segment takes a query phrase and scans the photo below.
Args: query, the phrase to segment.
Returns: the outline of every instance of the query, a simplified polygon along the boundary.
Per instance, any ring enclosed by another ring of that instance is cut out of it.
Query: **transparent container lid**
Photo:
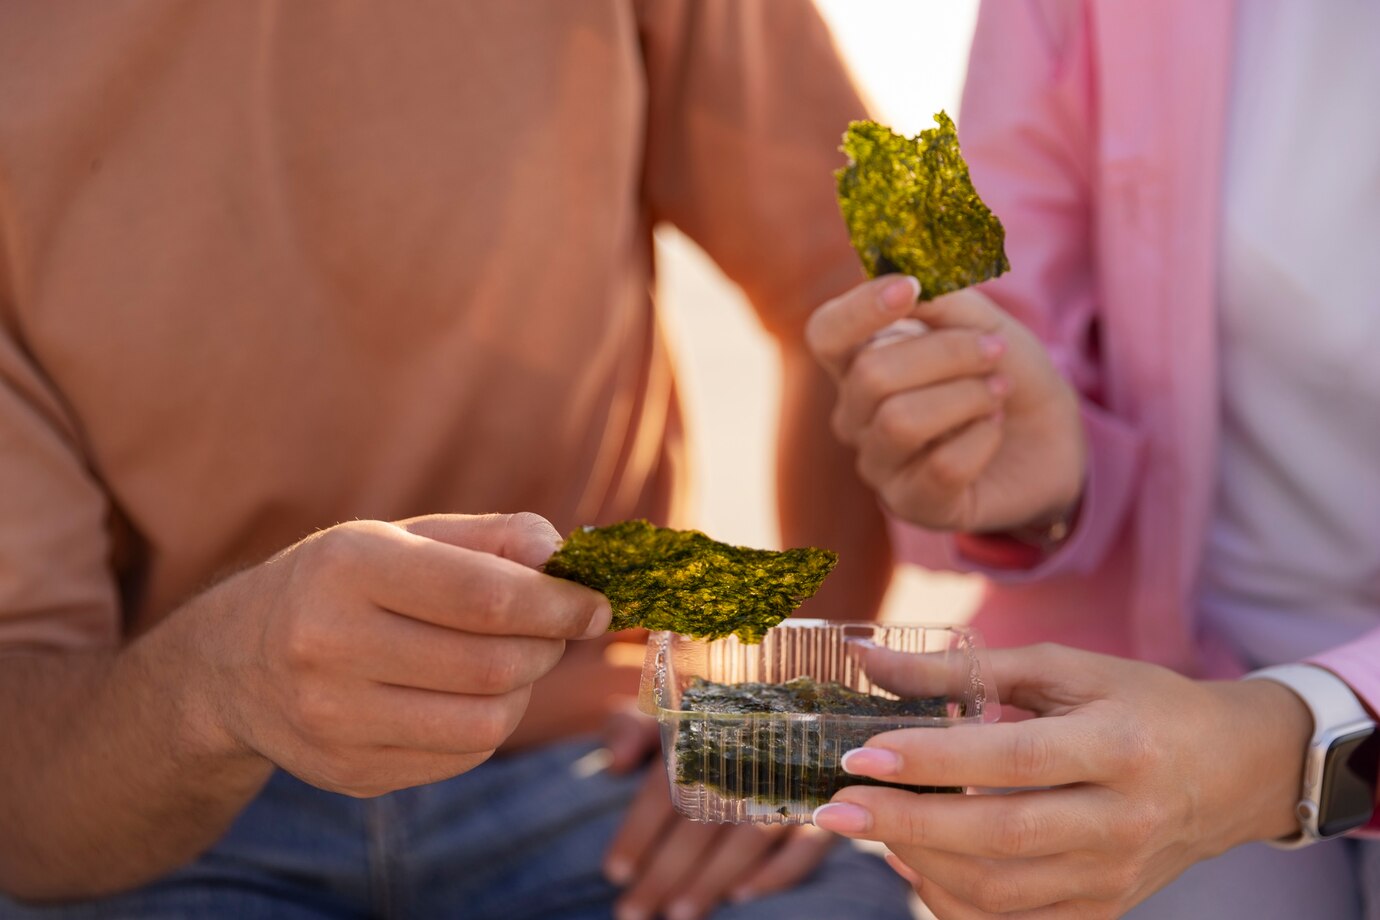
[[[1000,709],[995,689],[986,677],[984,648],[976,631],[960,626],[792,619],[770,629],[761,645],[746,645],[735,636],[707,642],[661,631],[650,636],[642,675],[640,707],[660,721],[664,759],[676,811],[695,821],[740,823],[808,823],[814,809],[843,787],[870,781],[846,774],[838,764],[842,755],[878,733],[903,728],[936,728],[995,720]],[[963,791],[958,789],[903,787],[924,791]]]

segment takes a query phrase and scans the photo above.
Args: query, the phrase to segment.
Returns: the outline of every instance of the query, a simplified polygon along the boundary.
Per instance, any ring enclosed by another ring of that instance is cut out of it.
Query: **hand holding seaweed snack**
[[[1006,267],[1000,224],[976,196],[956,144],[950,121],[940,113],[940,126],[909,142],[876,125],[852,126],[845,147],[855,161],[839,172],[840,200],[855,246],[869,275],[899,270],[913,275],[881,274],[818,308],[807,326],[808,347],[840,386],[832,421],[836,436],[857,450],[858,472],[896,515],[927,528],[966,531],[1008,530],[1064,517],[1081,495],[1086,460],[1077,399],[1034,334],[969,285],[999,275]],[[902,318],[919,319],[927,329],[920,335],[877,337]]]

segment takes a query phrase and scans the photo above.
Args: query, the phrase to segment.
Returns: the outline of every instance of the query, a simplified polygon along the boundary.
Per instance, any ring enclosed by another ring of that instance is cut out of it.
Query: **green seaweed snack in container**
[[[981,640],[971,628],[790,619],[771,629],[760,644],[749,645],[734,637],[704,642],[665,632],[650,637],[642,680],[641,709],[658,717],[673,805],[680,814],[702,822],[807,824],[814,809],[846,785],[890,785],[847,774],[840,766],[841,756],[879,733],[904,728],[942,729],[994,720],[999,706],[987,677]],[[898,786],[915,792],[958,792],[962,789]]]
[[[836,682],[818,682],[806,675],[781,684],[755,682],[720,684],[696,678],[681,696],[681,707],[692,712],[745,715],[759,713],[831,715],[835,719],[747,720],[733,726],[686,719],[675,739],[674,782],[679,785],[701,784],[724,794],[773,803],[779,790],[790,790],[792,798],[808,805],[823,804],[846,785],[881,785],[921,792],[962,792],[959,788],[909,786],[845,774],[836,767],[845,752],[862,746],[876,733],[911,726],[910,718],[947,719],[950,709],[946,697],[896,699],[854,691]]]

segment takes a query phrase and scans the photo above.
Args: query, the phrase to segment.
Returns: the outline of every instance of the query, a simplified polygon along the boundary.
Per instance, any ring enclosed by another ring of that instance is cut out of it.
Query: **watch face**
[[[1380,735],[1371,728],[1336,739],[1330,746],[1325,759],[1319,806],[1318,830],[1321,837],[1332,836],[1365,824],[1370,818],[1375,807],[1377,754],[1380,744],[1367,742],[1380,740]]]

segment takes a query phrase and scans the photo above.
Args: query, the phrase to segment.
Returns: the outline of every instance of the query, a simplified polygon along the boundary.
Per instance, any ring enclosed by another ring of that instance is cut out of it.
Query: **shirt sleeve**
[[[1005,227],[1012,270],[981,289],[1043,340],[1056,365],[1079,392],[1090,468],[1075,528],[1060,548],[1033,561],[1028,553],[1002,553],[1001,540],[934,533],[893,519],[893,541],[904,559],[931,567],[981,572],[998,582],[1015,583],[1096,570],[1122,531],[1137,487],[1144,435],[1106,408],[1100,349],[1092,231],[1093,111],[1092,61],[1084,3],[1053,0],[985,0],[978,15],[959,127],[961,145],[977,190]]]
[[[649,89],[644,194],[654,221],[669,221],[695,240],[745,292],[768,331],[779,337],[799,335],[810,312],[824,301],[863,279],[835,200],[833,171],[843,164],[840,140],[849,122],[867,114],[837,54],[830,33],[809,0],[645,0],[637,7]]]
[[[1380,719],[1380,627],[1349,643],[1332,649],[1308,659],[1309,663],[1325,668],[1338,676],[1347,684],[1375,718]],[[1380,807],[1377,808],[1371,820],[1365,827],[1353,832],[1356,836],[1380,838]],[[1380,775],[1377,775],[1377,789],[1380,789]]]
[[[80,431],[59,397],[0,314],[0,654],[20,649],[73,650],[115,646],[120,636],[118,594],[110,562],[109,501],[79,448]]]

